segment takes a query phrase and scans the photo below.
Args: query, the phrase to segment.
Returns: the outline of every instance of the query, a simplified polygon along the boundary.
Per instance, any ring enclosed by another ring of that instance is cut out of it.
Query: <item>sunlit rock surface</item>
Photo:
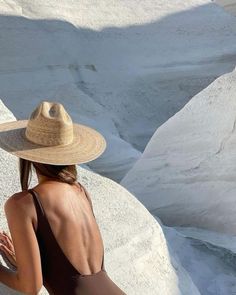
[[[172,117],[164,124],[158,128],[146,147],[142,156],[121,182],[121,184],[131,191],[153,214],[158,216],[166,225],[191,226],[236,235],[236,207],[235,203],[236,187],[236,135],[235,131],[236,123],[236,70],[220,77],[200,93],[191,99],[182,110]]]
[[[119,182],[140,156],[149,140],[157,128],[184,106],[190,98],[204,88],[218,76],[233,69],[236,52],[236,19],[210,0],[168,1],[164,0],[126,1],[91,0],[77,1],[68,0],[54,1],[30,0],[20,1],[0,1],[0,32],[1,44],[0,51],[0,97],[17,118],[26,118],[40,100],[54,100],[63,102],[75,121],[87,124],[98,129],[106,137],[108,144],[107,149],[101,157],[88,164],[94,171]]]

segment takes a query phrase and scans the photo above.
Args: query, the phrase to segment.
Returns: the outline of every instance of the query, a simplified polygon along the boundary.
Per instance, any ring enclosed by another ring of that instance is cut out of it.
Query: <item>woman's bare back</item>
[[[99,272],[101,268],[104,249],[102,237],[88,199],[87,198],[83,187],[76,183],[72,185],[55,181],[46,181],[34,187],[33,189],[38,195],[55,238],[61,249],[69,261],[80,274],[88,275]],[[37,215],[32,199],[32,206],[33,224],[36,231],[37,229]]]

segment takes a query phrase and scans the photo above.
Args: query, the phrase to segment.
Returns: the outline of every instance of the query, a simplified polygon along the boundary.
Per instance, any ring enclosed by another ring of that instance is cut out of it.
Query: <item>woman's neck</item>
[[[39,184],[46,181],[51,180],[53,179],[48,177],[47,177],[43,175],[36,173],[37,174],[38,182]]]

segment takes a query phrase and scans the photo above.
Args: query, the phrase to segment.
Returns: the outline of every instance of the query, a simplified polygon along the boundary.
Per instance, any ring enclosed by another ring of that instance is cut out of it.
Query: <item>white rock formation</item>
[[[236,32],[236,19],[210,0],[169,1],[163,0],[128,1],[88,0],[79,1],[65,0],[57,1],[29,0],[19,1],[0,1],[0,36],[1,40],[0,55],[0,95],[4,102],[18,118],[25,118],[38,102],[45,99],[62,101],[77,122],[89,124],[105,134],[108,144],[107,149],[100,159],[90,162],[89,167],[103,175],[119,181],[140,156],[148,141],[158,127],[177,111],[194,95],[223,73],[232,70],[236,52],[235,36]]]
[[[167,244],[160,225],[144,206],[125,189],[115,182],[78,166],[79,181],[87,188],[91,195],[94,211],[103,237],[105,249],[105,256],[104,260],[106,269],[111,278],[129,295],[145,294],[152,295],[160,294],[167,295],[200,295],[197,289],[192,282],[189,276],[178,261],[174,257],[170,257]],[[0,200],[0,229],[8,231],[6,219],[4,214],[3,205],[9,196],[16,192],[20,191],[17,158],[0,149],[0,161],[1,165],[0,176],[1,193]],[[14,117],[2,103],[0,103],[0,122],[15,120]],[[0,295],[16,294],[7,287],[1,284],[0,289]],[[48,294],[43,287],[41,294]],[[31,186],[35,185],[35,174]],[[4,261],[1,256],[1,262],[6,265]]]
[[[180,261],[189,274],[202,295],[232,295],[236,293],[236,237],[231,237],[226,235],[195,228],[172,228],[163,226],[164,233],[170,246],[169,250],[172,255],[178,255]]]
[[[190,102],[185,105],[183,109],[158,128],[146,147],[142,156],[120,183],[131,191],[148,209],[151,213],[157,215],[166,225],[193,226],[236,235],[236,158],[235,154],[236,140],[236,70],[220,77],[200,93],[193,97]]]

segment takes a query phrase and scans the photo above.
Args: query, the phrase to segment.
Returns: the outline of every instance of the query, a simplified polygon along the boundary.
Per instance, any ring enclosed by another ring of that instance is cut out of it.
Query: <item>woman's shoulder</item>
[[[5,204],[8,203],[16,203],[20,205],[21,204],[27,202],[28,198],[29,200],[28,196],[30,195],[30,192],[27,190],[23,191],[20,191],[15,193],[9,197],[8,198],[5,202]]]
[[[8,210],[14,213],[14,210],[16,213],[20,212],[28,214],[30,207],[31,209],[32,203],[32,202],[30,198],[30,193],[27,191],[19,191],[21,192],[17,192],[12,195],[6,200],[4,204],[4,207],[5,213],[7,209]]]

